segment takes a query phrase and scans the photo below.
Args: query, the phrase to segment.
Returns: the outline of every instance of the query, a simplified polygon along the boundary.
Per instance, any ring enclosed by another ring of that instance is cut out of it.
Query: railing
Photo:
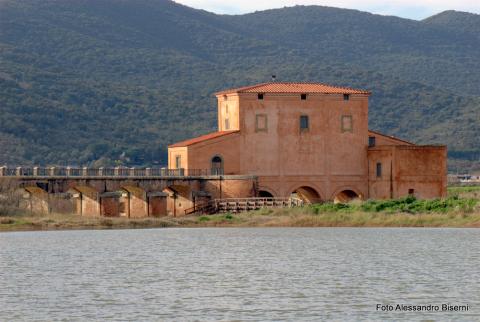
[[[255,197],[253,198],[238,198],[216,199],[196,205],[191,208],[185,209],[185,214],[208,214],[219,213],[234,212],[234,213],[257,210],[264,208],[282,208],[301,207],[305,204],[303,200],[296,198],[271,198]]]
[[[124,167],[106,168],[92,168],[84,167],[80,168],[76,167],[0,167],[0,177],[183,177],[187,176],[191,177],[206,176],[218,176],[223,174],[216,169],[212,170],[202,169],[178,169],[156,168],[128,168]]]

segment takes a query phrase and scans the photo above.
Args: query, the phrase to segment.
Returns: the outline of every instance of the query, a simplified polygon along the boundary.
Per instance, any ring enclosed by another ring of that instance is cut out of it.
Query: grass
[[[0,216],[0,231],[39,230],[94,229],[156,228],[163,227],[476,227],[480,228],[480,187],[454,187],[449,189],[449,197],[445,199],[420,200],[410,197],[392,200],[356,202],[345,204],[339,204],[327,203],[307,206],[300,208],[262,209],[257,211],[238,214],[231,213],[199,216],[147,218],[129,219],[125,218],[83,217],[75,215],[53,214],[44,215],[27,213],[5,216]]]
[[[421,200],[418,200],[413,197],[409,197],[391,200],[370,200],[365,202],[341,204],[326,203],[317,205],[310,206],[315,214],[319,213],[332,212],[338,213],[347,212],[363,212],[370,213],[374,212],[397,213],[407,213],[411,214],[426,213],[470,212],[473,212],[479,200],[471,198],[461,198],[457,196],[453,196],[445,199]]]

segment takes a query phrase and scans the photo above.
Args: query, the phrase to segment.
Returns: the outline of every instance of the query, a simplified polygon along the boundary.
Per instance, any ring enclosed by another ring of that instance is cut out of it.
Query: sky
[[[239,14],[274,8],[281,8],[286,6],[303,5],[319,5],[343,8],[355,9],[385,15],[392,15],[412,19],[420,20],[446,10],[452,10],[465,11],[480,14],[480,0],[379,0],[287,0],[185,0],[174,0],[177,2],[195,8],[223,14]]]

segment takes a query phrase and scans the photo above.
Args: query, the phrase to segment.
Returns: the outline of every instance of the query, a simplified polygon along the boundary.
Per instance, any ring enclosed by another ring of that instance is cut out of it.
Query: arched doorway
[[[223,159],[220,156],[216,155],[211,160],[211,174],[214,175],[223,175],[224,173]]]
[[[258,197],[265,198],[273,198],[274,196],[269,192],[265,190],[259,190],[258,195]]]
[[[318,192],[313,188],[308,186],[303,186],[296,189],[291,193],[291,197],[296,198],[298,198],[302,200],[306,203],[312,204],[315,203],[319,203],[322,201],[320,196]]]
[[[350,202],[354,200],[361,199],[361,196],[354,191],[352,190],[343,190],[335,195],[334,199],[334,203],[346,203]]]

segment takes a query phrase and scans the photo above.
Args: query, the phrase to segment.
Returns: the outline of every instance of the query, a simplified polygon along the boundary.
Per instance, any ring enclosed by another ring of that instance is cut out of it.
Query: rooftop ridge
[[[214,93],[215,96],[236,93],[283,93],[314,93],[337,94],[356,94],[371,95],[370,91],[352,88],[352,87],[334,85],[318,82],[308,82],[304,81],[300,82],[271,82],[261,83],[253,85],[234,88]]]

